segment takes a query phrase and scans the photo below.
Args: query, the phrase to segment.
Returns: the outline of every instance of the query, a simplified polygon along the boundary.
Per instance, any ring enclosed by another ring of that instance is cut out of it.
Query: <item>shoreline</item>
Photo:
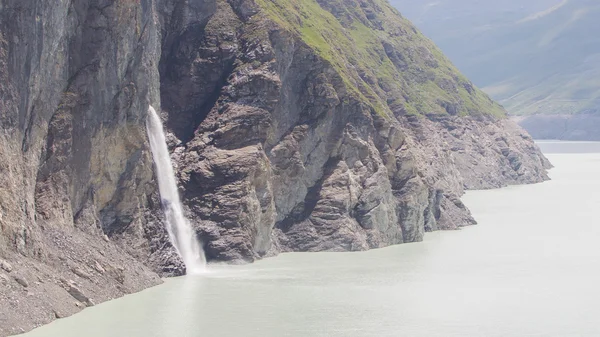
[[[197,275],[190,275],[168,276],[160,277],[160,283],[154,284],[130,293],[125,293],[120,296],[96,303],[95,305],[88,307],[84,307],[80,310],[67,316],[59,317],[41,325],[34,327],[27,331],[19,332],[16,334],[0,335],[0,337],[17,336],[26,336],[33,331],[55,323],[65,319],[73,319],[76,315],[81,315],[84,311],[88,311],[94,307],[105,305],[109,303],[121,300],[163,287],[169,282],[190,278],[205,278],[212,274],[210,270],[211,266],[218,266],[230,268],[242,267],[248,265],[260,263],[267,260],[276,259],[285,255],[306,254],[312,255],[315,254],[353,254],[397,248],[409,244],[424,244],[423,241],[418,241],[392,245],[360,251],[345,251],[297,252],[292,251],[288,252],[282,252],[273,256],[267,256],[261,259],[252,262],[240,263],[239,261],[219,262],[209,262],[206,267],[207,272]],[[513,187],[535,185],[549,182],[550,180],[545,181],[508,185],[500,187],[487,189],[478,189],[466,190],[465,193],[474,192],[498,190]],[[440,230],[429,232],[424,236],[424,240],[429,236],[433,234],[442,235],[448,232],[458,231],[467,228],[473,227],[479,225],[476,223],[466,226],[462,226],[454,229]]]

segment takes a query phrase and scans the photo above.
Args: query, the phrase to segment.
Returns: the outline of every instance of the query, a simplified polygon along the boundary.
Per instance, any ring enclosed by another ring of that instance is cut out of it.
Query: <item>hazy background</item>
[[[441,0],[437,1],[391,0],[404,16],[411,20],[440,47],[459,69],[477,85],[505,106],[512,115],[597,113],[600,105],[600,0]]]

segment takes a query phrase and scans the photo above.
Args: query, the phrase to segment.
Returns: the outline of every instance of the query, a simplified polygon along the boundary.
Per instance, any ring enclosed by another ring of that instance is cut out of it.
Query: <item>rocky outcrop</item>
[[[196,106],[201,120],[192,136],[188,136],[185,128],[173,129],[174,159],[178,166],[183,195],[210,259],[240,261],[250,261],[282,251],[336,251],[363,250],[422,240],[425,231],[456,228],[475,223],[460,198],[465,188],[492,188],[513,184],[539,182],[547,179],[545,169],[549,164],[526,133],[505,118],[494,115],[498,108],[469,83],[445,69],[425,74],[417,72],[403,75],[405,81],[418,86],[426,82],[458,95],[432,100],[423,96],[414,101],[404,83],[387,84],[381,74],[369,71],[365,65],[369,60],[356,60],[355,69],[365,66],[362,74],[338,69],[333,61],[328,61],[311,39],[296,33],[278,20],[286,20],[288,14],[258,2],[250,16],[240,14],[240,7],[217,1],[217,10],[195,42],[185,33],[174,52],[193,51],[194,67],[176,77],[169,77],[169,86],[185,86],[196,74],[218,70],[209,87],[216,86],[213,97],[202,93],[177,96],[178,106],[162,106],[169,120],[188,111],[184,106]],[[437,70],[446,61],[429,52],[426,40],[403,26],[390,24],[385,15],[395,15],[392,9],[379,1],[347,2],[320,1],[321,11],[310,15],[332,17],[350,28],[358,22],[372,29],[398,31],[413,37],[410,47],[422,47],[420,54],[410,55],[395,34],[381,38],[380,48],[401,76],[412,56],[425,67]],[[292,13],[295,7],[283,0],[272,3]],[[237,29],[237,34],[219,28],[224,22]],[[353,90],[372,91],[372,96],[367,98]],[[402,92],[407,93],[402,105],[396,100]],[[163,91],[163,102],[170,100],[167,93]],[[229,62],[233,67],[217,66]],[[421,114],[409,114],[414,109]]]
[[[190,219],[211,260],[245,262],[287,251],[334,251],[363,250],[422,240],[425,231],[452,229],[475,223],[460,198],[464,190],[544,181],[547,162],[527,134],[505,118],[501,108],[460,75],[428,40],[382,0],[267,0],[87,0],[55,4],[34,0],[1,0],[0,5],[0,254],[0,335],[18,333],[80,309],[160,282],[158,275],[179,275],[185,269],[166,236],[144,125],[148,105],[161,106],[182,195]]]
[[[596,113],[581,113],[570,115],[535,115],[524,117],[513,117],[514,120],[525,129],[536,139],[566,140],[573,141],[600,141],[600,114]]]

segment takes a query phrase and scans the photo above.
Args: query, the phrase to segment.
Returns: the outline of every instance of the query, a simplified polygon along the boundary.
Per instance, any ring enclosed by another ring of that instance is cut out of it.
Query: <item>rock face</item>
[[[503,111],[457,72],[428,40],[383,1],[307,1],[297,3],[278,0],[255,2],[255,6],[217,1],[214,13],[196,34],[199,40],[191,39],[188,31],[176,38],[168,62],[179,64],[195,60],[191,69],[167,74],[168,87],[210,87],[213,93],[191,92],[174,100],[168,91],[162,91],[163,110],[172,122],[174,157],[178,167],[183,195],[210,259],[249,261],[282,251],[335,251],[362,250],[421,240],[426,230],[451,229],[475,222],[459,199],[465,188],[490,188],[512,184],[544,181],[548,164],[527,134],[503,117]],[[177,120],[195,106],[198,119],[196,133],[189,135],[187,125],[179,128]],[[363,43],[363,50],[342,49]],[[200,81],[197,74],[209,74]]]
[[[0,335],[13,334],[47,322],[55,317],[54,311],[66,316],[79,311],[60,278],[76,280],[81,291],[99,302],[160,283],[160,277],[145,264],[149,248],[143,215],[155,190],[151,158],[147,149],[144,122],[148,103],[159,103],[159,83],[160,33],[153,1],[106,1],[102,0],[64,1],[1,0],[0,8],[0,257],[12,265],[10,282],[0,287]],[[108,271],[102,275],[90,268],[98,264]],[[111,237],[111,243],[101,239],[104,233]],[[82,278],[84,272],[91,277]]]
[[[545,181],[548,164],[528,135],[504,116],[503,110],[458,73],[437,49],[383,0],[117,0],[91,0],[51,3],[37,0],[0,0],[0,256],[3,272],[0,287],[0,336],[16,333],[78,311],[81,306],[96,303],[159,283],[158,275],[181,275],[184,267],[166,237],[144,126],[148,105],[161,106],[187,212],[211,260],[245,262],[287,251],[335,251],[362,250],[421,240],[426,231],[455,228],[475,223],[460,199],[463,190]],[[14,276],[26,281],[27,289]]]

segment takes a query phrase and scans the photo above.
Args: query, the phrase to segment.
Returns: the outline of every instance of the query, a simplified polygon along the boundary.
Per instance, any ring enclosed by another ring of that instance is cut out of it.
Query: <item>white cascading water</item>
[[[203,251],[195,233],[184,214],[178,191],[175,177],[166,141],[161,119],[152,106],[150,106],[146,123],[147,131],[156,171],[161,199],[162,207],[165,214],[167,229],[170,239],[186,266],[187,274],[193,274],[201,273],[205,270],[206,260]]]

